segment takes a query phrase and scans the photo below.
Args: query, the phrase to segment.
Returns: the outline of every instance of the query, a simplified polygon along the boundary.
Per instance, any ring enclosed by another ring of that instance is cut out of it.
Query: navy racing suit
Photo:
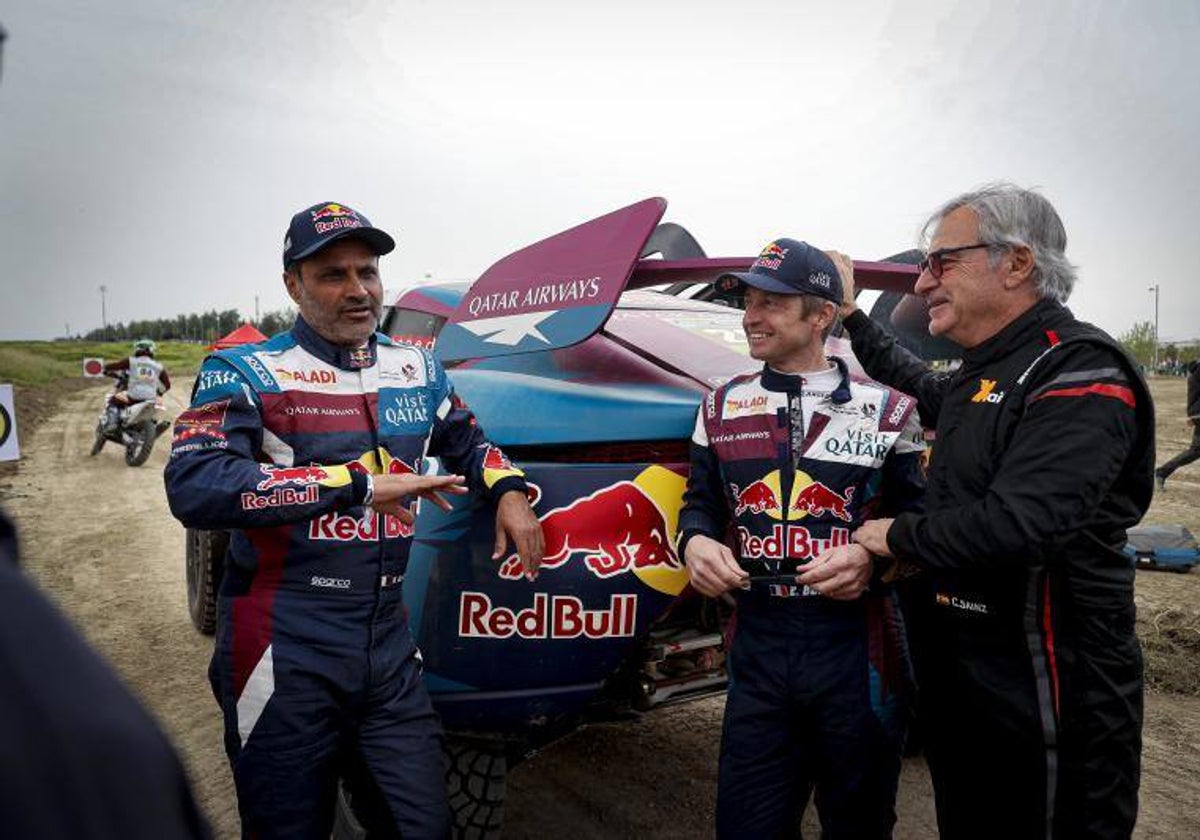
[[[907,710],[906,688],[911,681],[900,614],[891,588],[875,582],[870,593],[851,601],[836,601],[794,585],[795,570],[828,549],[849,543],[852,531],[866,519],[920,506],[923,490],[919,459],[924,446],[914,398],[864,379],[851,379],[845,363],[837,357],[828,373],[789,375],[770,370],[736,378],[711,394],[700,409],[692,442],[691,471],[680,521],[680,557],[689,539],[701,534],[720,541],[733,526],[738,560],[759,582],[735,594],[738,605],[729,660],[730,681],[721,746],[716,820],[718,837],[777,837],[795,826],[813,785],[825,837],[890,837]]]
[[[426,456],[438,456],[449,471],[466,475],[470,489],[495,499],[508,490],[526,491],[523,477],[485,437],[469,410],[455,395],[442,367],[426,351],[377,335],[353,351],[329,344],[299,318],[293,329],[266,342],[217,352],[205,361],[197,380],[190,409],[178,418],[166,482],[172,512],[189,528],[233,530],[218,607],[218,627],[210,678],[225,717],[225,741],[235,777],[244,833],[258,836],[329,837],[338,775],[367,779],[371,802],[383,797],[391,824],[384,831],[410,837],[444,836],[448,829],[439,722],[421,680],[420,656],[407,625],[400,591],[413,531],[397,518],[367,508],[368,474],[419,472]]]

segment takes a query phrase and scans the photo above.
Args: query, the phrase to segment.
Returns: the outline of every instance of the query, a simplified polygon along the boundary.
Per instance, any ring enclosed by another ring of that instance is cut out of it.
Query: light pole
[[[1159,283],[1152,286],[1148,287],[1148,291],[1153,291],[1155,300],[1154,333],[1153,366],[1152,371],[1156,373],[1158,368],[1159,350]]]
[[[108,339],[106,312],[106,303],[105,296],[107,289],[106,285],[102,285],[98,288],[101,294],[102,312],[102,323],[104,340]]]

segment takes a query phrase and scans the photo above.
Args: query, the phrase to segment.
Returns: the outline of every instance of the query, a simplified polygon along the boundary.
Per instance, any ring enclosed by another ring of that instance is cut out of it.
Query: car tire
[[[128,466],[133,467],[141,466],[148,458],[151,452],[156,435],[155,425],[154,421],[145,421],[137,425],[137,427],[129,433],[133,440],[126,445],[125,459]]]
[[[229,541],[229,532],[189,529],[185,532],[186,548],[186,570],[188,607],[192,622],[198,631],[206,635],[212,635],[215,631],[217,594],[223,574],[225,555]]]
[[[501,837],[506,789],[507,759],[505,752],[500,745],[484,742],[469,741],[448,737],[444,749],[447,759],[446,774],[447,790],[453,818],[452,836],[464,840],[494,840]]]
[[[451,836],[457,840],[499,840],[502,834],[507,768],[507,758],[502,747],[490,743],[469,741],[448,737],[444,747],[447,792],[452,816]],[[355,811],[356,801],[344,785],[340,783],[332,840],[372,840]]]

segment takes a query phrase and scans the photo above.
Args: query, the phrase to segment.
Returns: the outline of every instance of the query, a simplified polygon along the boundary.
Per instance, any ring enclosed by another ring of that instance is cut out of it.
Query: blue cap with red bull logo
[[[293,216],[285,237],[283,253],[283,262],[285,269],[293,263],[306,258],[335,241],[349,237],[361,239],[379,255],[387,254],[395,248],[395,240],[384,231],[374,228],[366,217],[346,205],[332,202],[323,202],[301,211]]]
[[[821,250],[804,242],[782,237],[773,241],[764,248],[748,272],[726,273],[716,280],[717,289],[730,291],[743,284],[770,292],[785,294],[805,294],[820,297],[838,304],[842,302],[842,286],[839,274],[831,259]]]

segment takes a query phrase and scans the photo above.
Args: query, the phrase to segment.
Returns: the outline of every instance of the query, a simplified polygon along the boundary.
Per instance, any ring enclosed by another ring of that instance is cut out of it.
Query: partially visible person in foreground
[[[192,796],[180,761],[159,728],[102,660],[17,568],[17,540],[11,522],[0,512],[0,674],[4,678],[0,697],[0,836],[46,840],[148,840],[206,838],[211,836]]]
[[[925,571],[910,627],[940,831],[944,838],[1128,838],[1135,824],[1138,796],[1143,684],[1141,650],[1134,632],[1133,567],[1122,551],[1128,528],[1140,520],[1152,499],[1154,422],[1151,398],[1134,362],[1104,331],[1077,320],[1065,306],[1076,278],[1065,254],[1067,235],[1057,212],[1043,196],[1008,184],[996,184],[953,198],[928,221],[932,237],[914,290],[929,304],[931,334],[951,338],[964,348],[961,368],[953,373],[933,372],[855,307],[850,261],[838,258],[847,293],[841,311],[854,351],[869,374],[918,397],[924,422],[936,425],[925,512],[869,521],[856,531],[854,540],[878,556],[898,558]]]
[[[853,528],[869,517],[919,507],[923,483],[919,463],[924,444],[912,397],[852,375],[844,359],[825,355],[825,339],[836,318],[842,295],[837,270],[824,253],[796,239],[769,242],[749,272],[723,276],[717,282],[744,289],[746,305],[743,323],[751,354],[763,368],[720,387],[700,406],[691,446],[691,468],[680,523],[680,547],[694,588],[713,598],[732,590],[737,599],[719,769],[716,832],[720,838],[787,836],[796,826],[813,787],[824,837],[890,838],[909,697],[909,666],[898,608],[891,589],[873,576],[872,557],[848,539]],[[731,524],[738,535],[736,554],[723,541]]]

